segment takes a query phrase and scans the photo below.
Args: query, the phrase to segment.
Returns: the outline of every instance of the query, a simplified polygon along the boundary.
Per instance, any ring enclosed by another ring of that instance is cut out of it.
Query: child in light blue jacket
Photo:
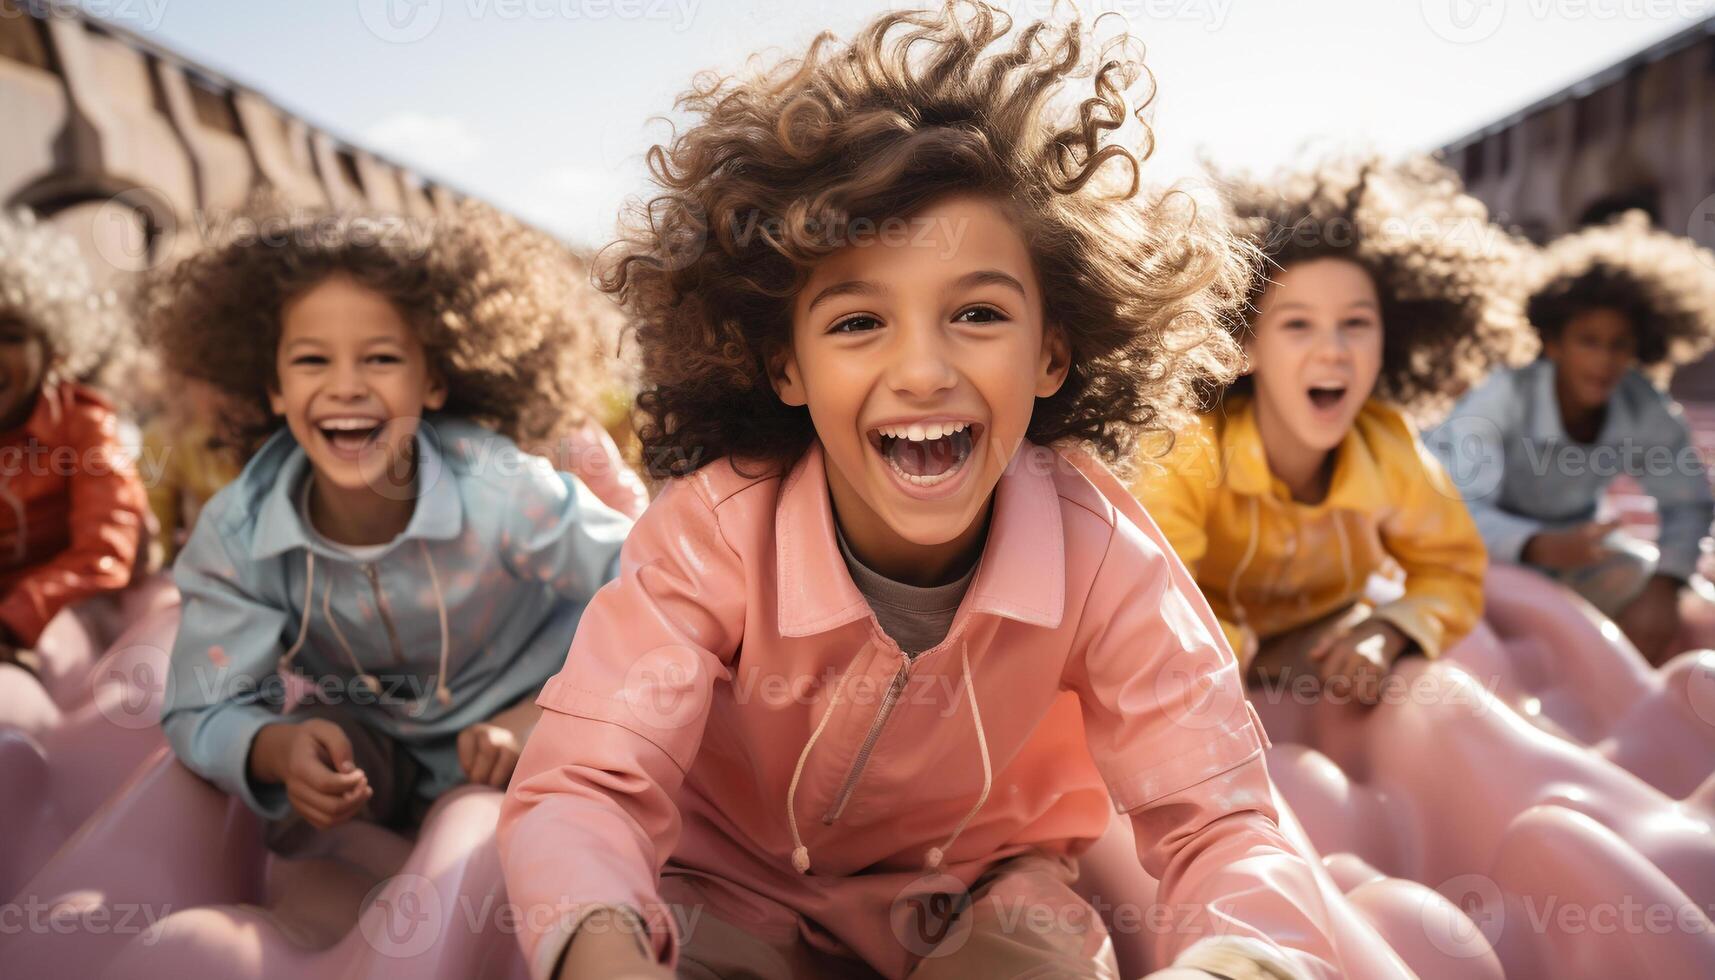
[[[1664,660],[1679,626],[1681,590],[1695,572],[1715,511],[1708,474],[1680,410],[1644,372],[1662,375],[1706,350],[1715,334],[1715,258],[1686,239],[1651,230],[1640,214],[1611,225],[1591,228],[1558,240],[1547,247],[1527,311],[1543,342],[1543,359],[1519,369],[1499,371],[1464,397],[1429,441],[1460,488],[1493,559],[1529,565],[1563,582],[1613,618],[1652,663]],[[1597,518],[1600,496],[1619,475],[1633,476],[1657,502],[1660,531],[1657,544],[1642,541]]]
[[[582,421],[578,406],[604,388],[580,373],[592,346],[581,343],[575,275],[552,242],[474,206],[419,237],[397,222],[356,216],[315,216],[314,234],[235,240],[195,255],[145,290],[145,315],[171,368],[214,384],[252,412],[233,421],[237,438],[257,448],[239,478],[209,501],[175,568],[184,605],[166,692],[162,726],[179,760],[268,819],[270,847],[291,854],[314,840],[316,831],[357,817],[409,829],[437,796],[466,781],[504,787],[539,710],[533,701],[542,683],[562,666],[582,609],[612,575],[630,520],[518,442],[543,446]],[[606,487],[618,462],[609,442],[572,455],[571,465]]]

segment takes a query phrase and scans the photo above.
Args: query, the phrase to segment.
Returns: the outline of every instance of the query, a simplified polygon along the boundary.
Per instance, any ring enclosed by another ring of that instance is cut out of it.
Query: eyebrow
[[[997,285],[1012,289],[1022,297],[1028,296],[1024,286],[1016,277],[999,270],[988,269],[969,272],[950,285],[952,290],[965,289],[985,285]],[[849,280],[833,284],[819,291],[806,307],[806,312],[810,312],[822,302],[842,296],[861,295],[873,295],[887,292],[886,288],[876,283],[864,280]]]
[[[1276,312],[1292,309],[1302,309],[1306,310],[1313,309],[1311,305],[1302,301],[1288,301],[1277,304],[1273,308]],[[1376,302],[1365,299],[1349,305],[1347,309],[1356,308],[1368,308],[1374,310],[1380,309]]]

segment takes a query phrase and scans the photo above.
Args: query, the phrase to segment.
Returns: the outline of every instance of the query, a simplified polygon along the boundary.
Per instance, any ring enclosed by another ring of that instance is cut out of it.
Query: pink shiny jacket
[[[985,555],[945,641],[909,662],[882,630],[850,578],[839,552],[819,445],[783,477],[750,475],[724,459],[670,484],[637,524],[623,549],[620,576],[591,601],[564,667],[537,699],[545,709],[517,768],[498,826],[506,881],[533,976],[549,977],[582,915],[604,904],[641,911],[664,960],[677,955],[673,926],[656,893],[659,872],[697,875],[742,916],[748,894],[796,911],[804,938],[821,948],[856,956],[887,977],[905,975],[915,958],[889,928],[899,900],[934,872],[968,884],[997,863],[1029,850],[1076,855],[1103,832],[1113,805],[1132,817],[1142,864],[1161,881],[1160,902],[1175,914],[1152,940],[1159,965],[1210,934],[1271,940],[1304,977],[1340,976],[1328,915],[1306,861],[1279,832],[1262,755],[1266,740],[1245,699],[1234,659],[1196,586],[1143,510],[1099,463],[1026,444],[998,485]]]

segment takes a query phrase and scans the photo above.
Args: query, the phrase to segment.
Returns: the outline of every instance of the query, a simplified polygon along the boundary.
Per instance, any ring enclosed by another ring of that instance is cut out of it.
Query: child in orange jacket
[[[80,600],[121,589],[131,582],[145,534],[146,497],[134,465],[134,454],[121,446],[115,406],[90,383],[110,372],[129,345],[129,332],[112,296],[99,290],[74,241],[24,215],[0,216],[0,661],[35,665],[34,649],[46,625],[63,609]]]

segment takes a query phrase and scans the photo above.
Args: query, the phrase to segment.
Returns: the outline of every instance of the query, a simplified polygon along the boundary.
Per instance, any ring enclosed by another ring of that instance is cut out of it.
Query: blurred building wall
[[[267,187],[297,205],[366,205],[425,217],[456,206],[460,196],[366,150],[346,143],[272,104],[266,97],[133,34],[80,15],[67,5],[40,0],[0,0],[0,208],[27,208],[77,237],[100,275],[117,277],[149,267],[186,248],[256,191]]]
[[[1441,151],[1475,196],[1484,201],[1502,224],[1515,228],[1539,242],[1633,208],[1645,210],[1659,227],[1715,248],[1715,18],[1711,18],[1556,94],[1448,145]],[[1684,368],[1674,382],[1675,394],[1688,399],[1715,400],[1715,359]]]

